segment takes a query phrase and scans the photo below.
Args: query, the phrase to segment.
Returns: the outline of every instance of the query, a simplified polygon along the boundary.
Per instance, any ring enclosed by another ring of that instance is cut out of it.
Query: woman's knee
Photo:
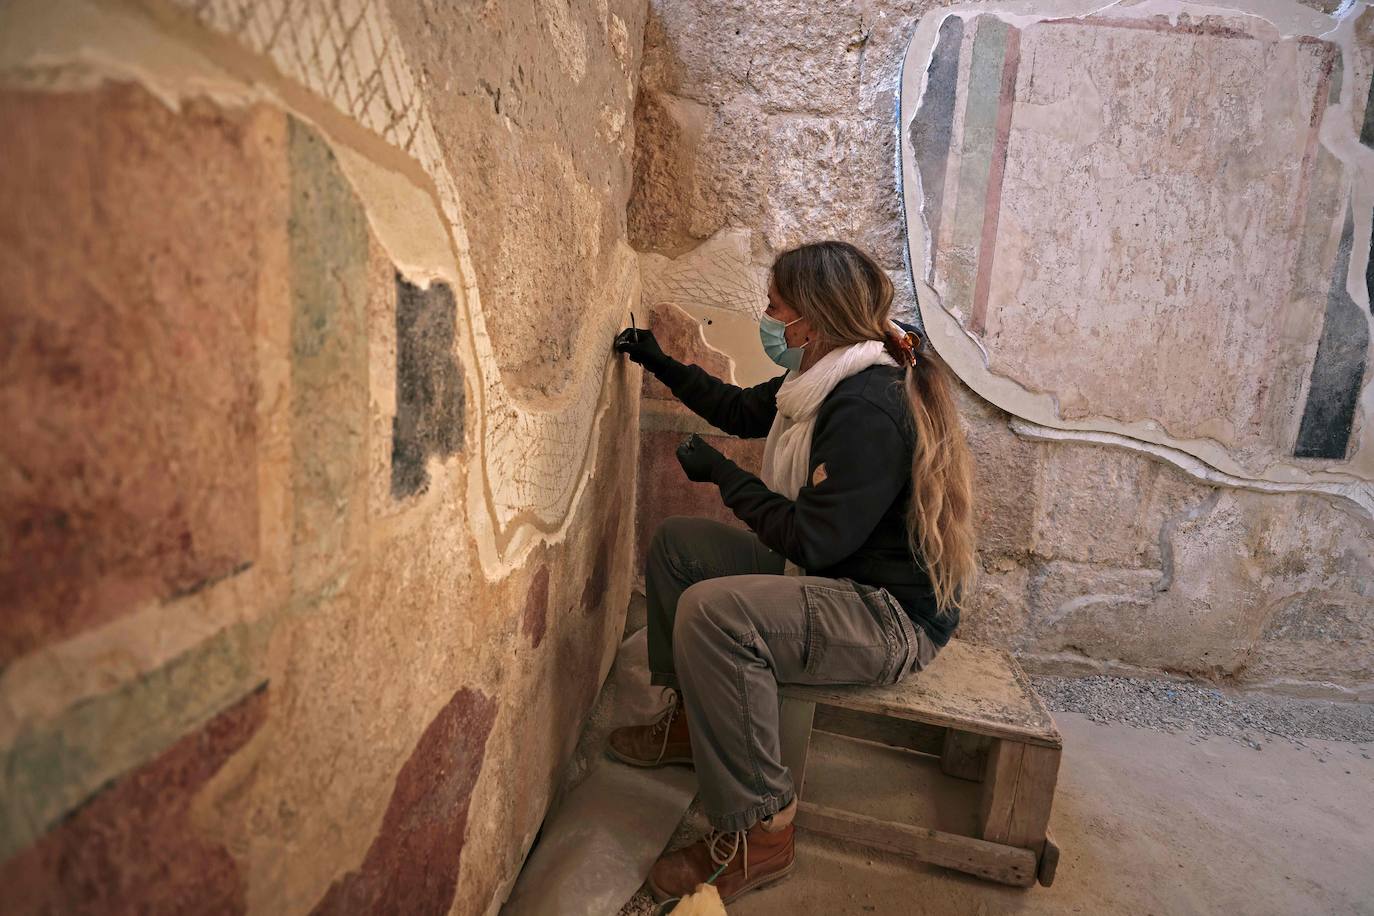
[[[693,541],[697,523],[702,521],[689,515],[669,515],[654,530],[654,537],[649,543],[650,552],[662,556],[683,552]]]
[[[650,555],[661,558],[679,554],[688,540],[687,534],[694,519],[686,516],[670,516],[662,521],[656,529],[650,543]]]
[[[734,638],[730,609],[736,597],[725,579],[712,579],[695,583],[684,590],[678,601],[673,630],[673,643],[675,656],[679,651],[691,652],[694,647]]]
[[[692,585],[683,591],[678,600],[673,628],[673,643],[675,648],[696,643],[707,637],[711,628],[711,612],[710,607],[714,599],[714,593],[718,588],[712,580],[706,580]]]

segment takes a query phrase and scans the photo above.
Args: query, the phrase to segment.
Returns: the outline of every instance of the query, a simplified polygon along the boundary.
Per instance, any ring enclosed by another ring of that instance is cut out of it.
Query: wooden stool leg
[[[1047,887],[1051,886],[1054,880],[1060,855],[1060,851],[1051,834],[1047,832],[1042,853],[1041,853],[1037,868],[1037,880],[1043,886]]]
[[[780,747],[783,764],[790,769],[796,797],[800,799],[802,794],[815,709],[815,703],[783,697],[780,710]]]
[[[995,742],[990,750],[985,771],[979,817],[980,836],[985,840],[1032,849],[1038,857],[1044,849],[1050,812],[1057,780],[1061,750],[1002,739]]]

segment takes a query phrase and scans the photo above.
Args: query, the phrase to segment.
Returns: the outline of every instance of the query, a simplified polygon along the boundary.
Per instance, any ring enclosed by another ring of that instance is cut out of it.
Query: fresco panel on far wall
[[[910,258],[925,323],[937,348],[969,386],[1025,421],[1080,437],[1110,437],[1168,456],[1200,476],[1338,494],[1374,512],[1374,435],[1370,426],[1368,250],[1374,178],[1358,144],[1371,82],[1371,59],[1350,12],[1330,15],[1280,1],[1222,15],[1181,3],[1091,10],[1088,4],[1048,3],[953,8],[920,24],[905,57],[899,125]]]

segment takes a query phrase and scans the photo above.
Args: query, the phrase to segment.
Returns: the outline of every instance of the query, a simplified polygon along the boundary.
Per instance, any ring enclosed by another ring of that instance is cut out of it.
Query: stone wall
[[[620,635],[630,576],[639,378],[610,355],[609,341],[639,297],[639,267],[625,227],[645,7],[623,0],[462,5],[416,2],[19,2],[0,10],[0,421],[9,432],[0,448],[0,876],[6,912],[493,912],[515,877]]]
[[[980,581],[965,610],[961,636],[1010,646],[1034,667],[1056,670],[1159,670],[1292,690],[1374,697],[1374,522],[1343,484],[1309,492],[1218,475],[1182,451],[1166,461],[1126,435],[1074,439],[1049,426],[1029,423],[964,388],[961,403],[978,466],[978,519],[982,559]],[[764,303],[767,266],[778,252],[798,242],[838,236],[868,248],[894,276],[902,314],[916,316],[898,169],[896,93],[909,41],[923,20],[938,20],[941,4],[906,0],[851,0],[824,4],[774,0],[725,5],[704,0],[652,0],[646,32],[642,89],[636,107],[635,190],[629,209],[630,241],[643,252],[645,297],[655,307],[681,306],[699,324],[699,342],[734,360],[735,378],[752,384],[769,373],[750,356],[758,349],[751,320]],[[660,401],[644,401],[640,545],[660,518],[675,511],[719,515],[714,490],[677,479],[668,451],[694,423]],[[1363,113],[1369,80],[1364,44],[1370,17],[1326,18],[1335,8],[1272,3],[1255,8],[1295,8],[1315,18],[1310,30],[1353,28],[1359,50],[1346,68],[1348,108]],[[1088,364],[1108,382],[1114,367],[1042,346],[1035,354],[1063,377]],[[1355,245],[1368,244],[1369,196],[1355,196],[1365,230]],[[1237,233],[1237,243],[1262,262],[1268,248]],[[1074,383],[1093,395],[1108,393],[1088,372]],[[1059,175],[1070,164],[1039,158],[1044,175]],[[1333,243],[1312,273],[1329,279]],[[1073,15],[1064,3],[1046,3],[1043,15]],[[938,298],[924,284],[921,313]],[[1325,294],[1311,298],[1320,323]]]

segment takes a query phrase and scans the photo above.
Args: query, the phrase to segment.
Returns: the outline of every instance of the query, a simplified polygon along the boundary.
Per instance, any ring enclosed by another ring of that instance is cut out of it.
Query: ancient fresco
[[[604,345],[625,322],[637,290],[635,257],[623,240],[602,255],[608,266],[600,281],[609,294],[578,305],[578,318],[567,341],[563,373],[555,391],[527,392],[519,385],[512,367],[529,354],[523,340],[506,342],[493,336],[476,281],[461,196],[440,144],[430,104],[420,88],[392,16],[378,0],[244,3],[239,0],[176,0],[204,24],[272,62],[286,77],[320,96],[355,123],[376,134],[417,165],[432,194],[407,194],[422,214],[375,207],[369,216],[385,244],[394,251],[411,245],[415,236],[428,234],[429,259],[400,265],[408,280],[419,283],[440,280],[461,290],[459,344],[468,353],[462,362],[480,406],[476,444],[471,454],[470,499],[487,521],[488,534],[478,539],[484,563],[493,576],[509,570],[539,541],[562,531],[593,463],[593,431],[604,409],[603,383],[608,365]],[[539,14],[557,40],[553,43],[559,65],[575,83],[586,70],[584,40],[560,3],[540,3]],[[622,69],[628,59],[623,20],[606,12],[603,16]],[[570,176],[572,193],[596,198],[594,190]],[[502,348],[516,355],[500,359]]]
[[[0,6],[0,149],[1,325],[9,351],[0,391],[0,421],[17,432],[4,447],[0,649],[0,872],[17,891],[16,913],[99,905],[186,911],[207,893],[227,912],[485,912],[501,901],[537,831],[559,771],[619,641],[630,584],[639,378],[609,347],[639,296],[639,265],[622,228],[631,165],[626,141],[645,12],[629,2],[474,10],[372,2],[178,2],[153,4],[19,0]],[[559,245],[519,223],[495,234],[477,190],[526,199],[524,219],[549,223]],[[541,298],[513,295],[503,274],[557,275],[570,258],[584,264]],[[471,158],[495,136],[511,161],[478,171]],[[452,36],[470,29],[494,53],[453,56]],[[506,83],[462,70],[495,61]],[[517,76],[523,96],[489,100]],[[547,121],[571,125],[550,143]]]
[[[1092,9],[1050,3],[1036,10],[958,9],[921,25],[908,51],[902,82],[900,129],[910,262],[921,292],[921,314],[935,342],[968,385],[1031,424],[1077,435],[1108,435],[1235,480],[1331,492],[1374,510],[1374,431],[1370,377],[1369,223],[1374,170],[1360,143],[1371,79],[1370,56],[1353,12],[1329,16],[1281,3],[1229,14],[1173,3]]]

